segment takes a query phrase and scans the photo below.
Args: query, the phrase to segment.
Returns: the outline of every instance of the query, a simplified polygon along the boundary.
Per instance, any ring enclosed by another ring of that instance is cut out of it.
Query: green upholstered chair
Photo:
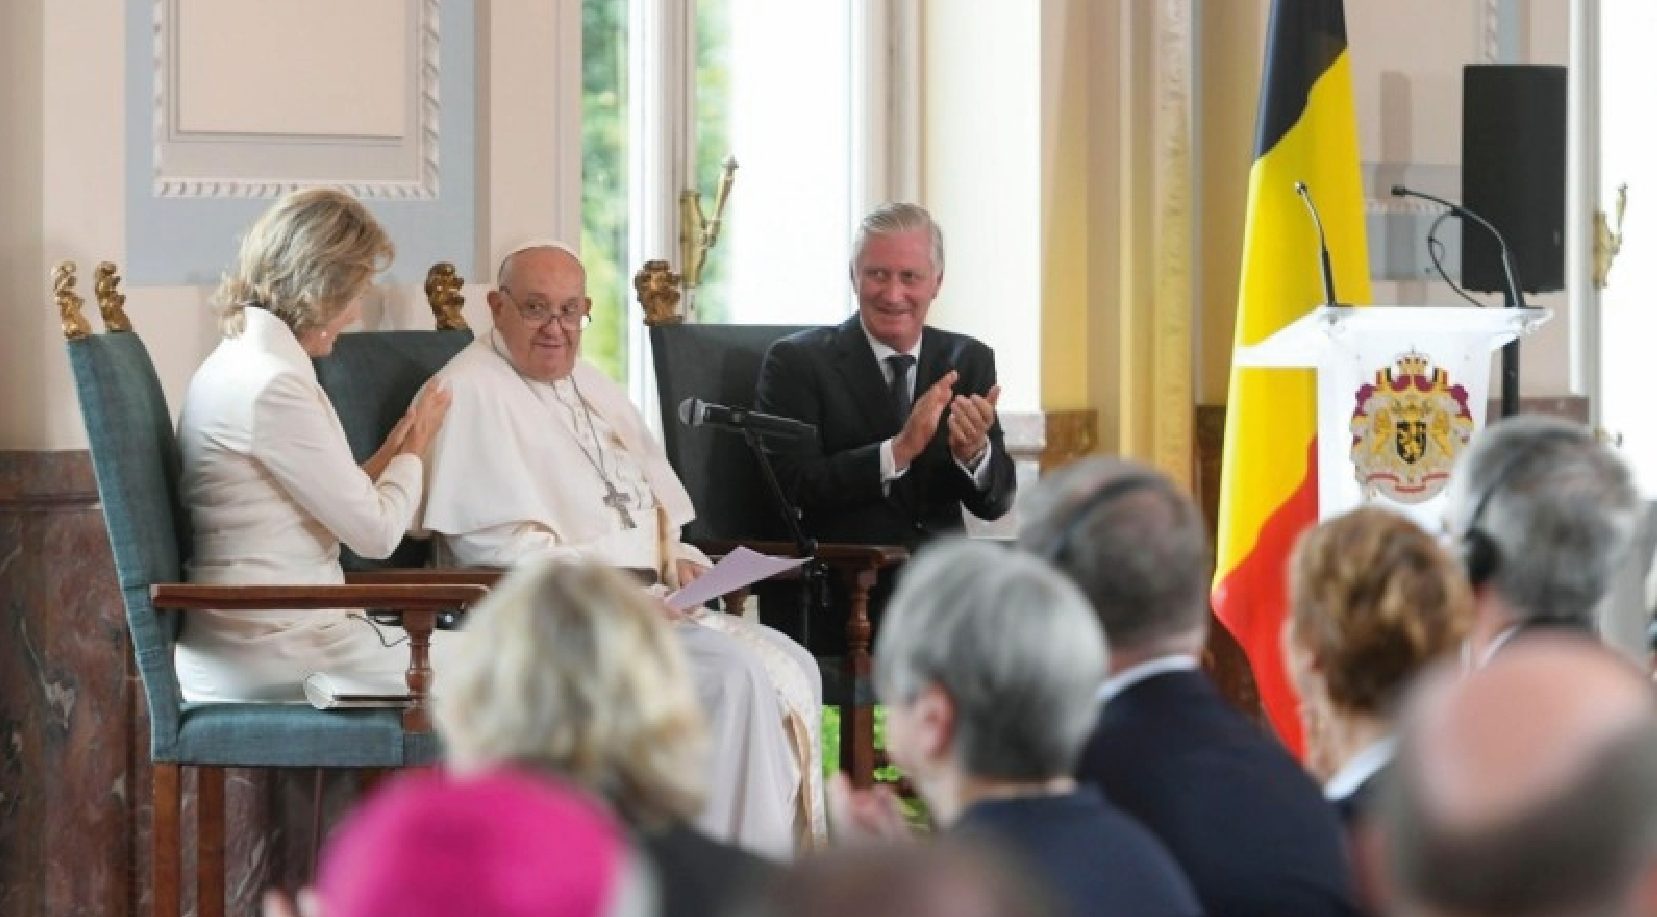
[[[751,408],[761,363],[770,343],[804,326],[696,324],[656,324],[649,330],[668,457],[692,498],[698,517],[687,529],[686,538],[714,556],[742,544],[765,553],[793,556],[796,549],[761,482],[761,470],[742,437],[679,424],[677,406],[689,396],[733,407]],[[841,707],[841,765],[857,786],[871,785],[877,761],[874,746],[874,695],[871,677],[869,595],[881,571],[898,566],[909,556],[904,548],[893,546],[819,543],[816,554],[839,584],[836,595],[845,597],[845,608],[835,608],[835,622],[806,622],[820,632],[824,623],[845,625],[845,654],[837,658],[820,656],[825,703]],[[819,652],[809,636],[805,641],[808,651]]]
[[[434,619],[439,610],[466,606],[485,594],[482,586],[458,584],[422,584],[207,586],[181,582],[191,543],[187,515],[178,502],[180,463],[173,424],[146,345],[123,316],[113,282],[98,284],[107,333],[94,336],[81,316],[73,263],[66,262],[55,271],[54,286],[132,642],[148,708],[154,795],[151,856],[154,914],[177,914],[179,905],[181,769],[194,768],[198,773],[196,875],[199,914],[224,913],[223,768],[388,768],[436,762],[440,752],[424,701],[430,678],[428,647]],[[363,709],[325,712],[294,704],[187,704],[182,700],[174,666],[174,644],[183,615],[194,609],[315,609],[321,615],[352,607],[397,608],[411,639],[409,681],[415,702],[405,709]]]

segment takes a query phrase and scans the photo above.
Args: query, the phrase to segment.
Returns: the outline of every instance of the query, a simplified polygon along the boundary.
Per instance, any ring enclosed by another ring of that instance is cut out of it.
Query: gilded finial
[[[117,265],[109,261],[104,261],[99,263],[95,271],[95,296],[106,332],[123,332],[132,330],[131,323],[124,311],[125,295],[119,292],[118,288],[121,280]]]
[[[59,311],[65,340],[74,341],[82,340],[91,334],[91,328],[81,311],[85,301],[75,293],[77,267],[73,261],[64,260],[54,268],[52,281],[54,298]]]
[[[645,324],[651,326],[682,323],[683,317],[677,308],[681,297],[679,288],[680,276],[672,271],[668,262],[661,259],[647,260],[634,277],[634,288],[643,311]]]
[[[461,292],[464,281],[450,261],[435,263],[428,271],[424,288],[428,303],[433,313],[438,330],[461,330],[469,328],[462,314],[464,298]]]

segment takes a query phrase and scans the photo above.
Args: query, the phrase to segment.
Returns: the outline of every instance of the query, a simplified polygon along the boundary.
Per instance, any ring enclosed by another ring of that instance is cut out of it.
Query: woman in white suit
[[[425,391],[375,454],[359,468],[334,409],[316,380],[310,358],[328,355],[339,332],[359,319],[362,297],[393,256],[393,244],[364,206],[342,191],[314,189],[291,194],[272,207],[250,229],[217,295],[224,338],[194,375],[185,397],[178,434],[182,458],[181,495],[193,525],[194,545],[188,573],[194,583],[343,583],[338,557],[341,542],[365,557],[385,557],[398,545],[420,502],[423,472],[420,455],[441,423],[450,399],[444,390]],[[409,654],[396,629],[381,630],[359,613],[218,611],[188,615],[177,646],[176,665],[183,695],[190,702],[302,702],[302,682],[313,673],[339,675],[392,689],[402,684]],[[434,669],[454,635],[438,632],[432,642]]]

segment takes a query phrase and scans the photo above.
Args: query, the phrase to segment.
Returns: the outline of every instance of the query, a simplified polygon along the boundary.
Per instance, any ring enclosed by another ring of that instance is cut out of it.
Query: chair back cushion
[[[472,333],[465,329],[446,331],[374,331],[343,334],[338,338],[331,355],[314,361],[318,379],[331,401],[345,429],[353,454],[360,463],[370,457],[397,423],[424,383],[472,341]],[[396,552],[384,560],[363,559],[342,546],[340,562],[346,571],[424,566],[429,553],[429,542],[406,538]]]
[[[69,342],[67,348],[87,434],[102,507],[137,661],[150,711],[153,751],[165,761],[178,728],[179,693],[173,663],[173,644],[177,628],[176,613],[154,611],[148,592],[152,583],[180,581],[191,541],[187,516],[178,503],[180,457],[171,417],[148,351],[136,332],[113,332]]]
[[[689,492],[698,517],[686,530],[686,539],[786,539],[786,529],[764,487],[759,468],[742,436],[708,428],[690,428],[679,423],[678,406],[690,397],[732,407],[751,408],[761,363],[770,343],[809,326],[693,324],[652,326],[650,335],[663,423],[664,444],[670,461]]]

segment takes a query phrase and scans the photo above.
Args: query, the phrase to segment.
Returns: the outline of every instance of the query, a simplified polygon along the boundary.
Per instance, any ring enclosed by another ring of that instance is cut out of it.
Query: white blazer
[[[420,458],[407,454],[394,457],[376,482],[357,466],[336,413],[316,379],[312,363],[286,324],[263,308],[248,307],[244,333],[223,340],[194,375],[186,394],[177,433],[182,457],[181,498],[192,522],[194,539],[187,575],[197,583],[340,583],[339,546],[342,541],[364,557],[384,557],[397,547],[420,501],[423,472]],[[183,696],[189,701],[302,701],[301,681],[312,672],[401,677],[408,659],[406,647],[394,645],[399,632],[382,633],[365,619],[327,611],[188,612],[175,656]]]

